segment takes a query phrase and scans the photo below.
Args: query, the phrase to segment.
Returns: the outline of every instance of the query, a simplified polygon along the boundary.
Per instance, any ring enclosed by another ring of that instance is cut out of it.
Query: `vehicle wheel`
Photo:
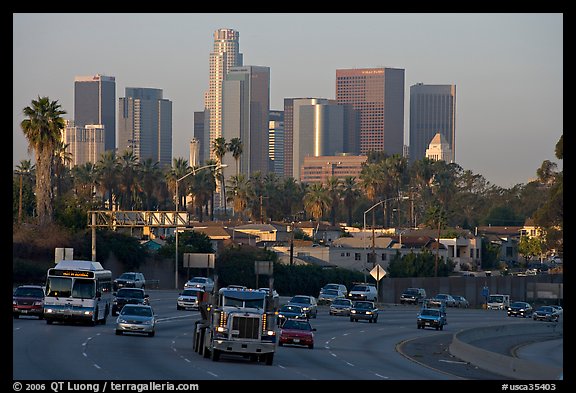
[[[211,356],[210,357],[213,362],[219,361],[220,353],[220,351],[214,348],[211,352]]]
[[[418,323],[417,325],[417,329],[420,329],[421,327]]]
[[[203,356],[205,358],[210,358],[211,353],[209,352],[211,352],[208,348],[204,347]]]
[[[150,337],[154,337],[155,336],[155,332],[153,331],[151,332],[149,332],[148,335]]]
[[[374,323],[377,323],[377,318],[375,318],[374,321]]]
[[[176,308],[178,310],[182,310],[182,306],[181,308],[178,304]]]
[[[117,335],[122,335],[122,331],[118,330],[116,330],[115,333]]]
[[[46,323],[49,325],[53,324],[53,320],[49,319],[46,319]]]
[[[314,344],[312,344],[308,345],[309,350],[310,349],[313,349],[314,348]]]
[[[434,329],[439,330],[439,326],[435,326],[437,327]]]
[[[274,354],[275,353],[268,353],[266,356],[265,364],[267,365],[271,365],[273,364]]]
[[[440,328],[440,330],[443,330],[443,325],[441,325]]]
[[[282,346],[285,345],[281,342],[280,341],[278,345],[280,346]]]
[[[44,319],[44,316],[43,315],[39,315],[38,318],[40,320]]]

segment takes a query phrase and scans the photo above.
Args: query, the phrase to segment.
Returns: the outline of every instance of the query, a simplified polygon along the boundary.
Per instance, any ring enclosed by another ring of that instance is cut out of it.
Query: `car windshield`
[[[181,294],[184,296],[198,296],[198,294],[202,291],[200,291],[196,289],[185,289]]]
[[[24,287],[20,287],[15,290],[14,296],[21,297],[31,297],[40,298],[44,297],[44,294],[42,289],[40,288]]]
[[[135,280],[135,274],[133,273],[124,273],[118,278],[122,279],[129,280]]]
[[[339,289],[339,284],[326,284],[323,288],[323,290],[329,290],[333,289],[335,290]]]
[[[369,287],[367,286],[354,286],[352,289],[352,291],[362,292],[366,292],[369,291]]]
[[[152,317],[152,312],[151,308],[147,307],[134,307],[126,306],[121,310],[121,315],[130,315],[148,317]]]
[[[418,290],[413,288],[409,288],[403,293],[411,295],[416,295],[418,294]]]
[[[144,292],[137,289],[123,289],[125,288],[118,290],[117,297],[136,298],[140,299],[144,298]]]
[[[190,280],[189,279],[189,283],[199,283],[203,284],[208,282],[209,281],[205,278],[194,278]]]
[[[296,320],[290,319],[286,321],[282,327],[282,329],[292,329],[299,330],[310,331],[312,330],[311,326],[307,321],[301,320]]]
[[[348,300],[344,299],[335,299],[332,303],[332,305],[337,305],[350,306],[350,302]]]
[[[552,307],[546,306],[544,306],[542,307],[537,311],[543,312],[552,313],[556,310]]]
[[[322,291],[322,295],[335,296],[337,296],[339,294],[338,290],[333,289],[330,289]]]
[[[440,314],[439,310],[429,309],[425,309],[421,311],[421,315],[426,316],[439,316]]]
[[[293,297],[290,302],[292,303],[296,303],[309,304],[311,303],[310,299],[307,297],[295,296],[297,297]]]
[[[372,303],[366,302],[356,302],[354,305],[355,308],[360,309],[368,309],[372,308]]]

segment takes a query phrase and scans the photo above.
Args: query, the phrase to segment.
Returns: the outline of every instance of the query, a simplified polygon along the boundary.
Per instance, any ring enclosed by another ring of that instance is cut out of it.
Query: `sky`
[[[563,13],[261,13],[55,13],[51,14],[13,13],[13,169],[23,160],[36,161],[20,126],[24,108],[39,96],[56,100],[67,113],[63,117],[73,120],[74,77],[99,74],[116,78],[116,98],[125,97],[125,87],[160,88],[173,105],[173,157],[189,159],[189,142],[193,136],[193,112],[204,110],[204,93],[208,88],[209,56],[213,49],[213,32],[221,27],[239,31],[239,46],[246,65],[271,67],[270,110],[283,110],[284,98],[301,97],[335,98],[336,69],[384,67],[405,69],[405,105],[404,144],[409,146],[409,90],[415,83],[456,85],[456,163],[464,169],[481,175],[492,184],[506,188],[532,180],[544,160],[551,160],[563,171],[562,161],[555,158],[554,149],[563,132]]]

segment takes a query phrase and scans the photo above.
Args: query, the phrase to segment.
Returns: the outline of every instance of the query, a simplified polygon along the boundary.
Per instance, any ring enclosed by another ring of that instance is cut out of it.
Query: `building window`
[[[381,256],[381,260],[384,261],[388,260],[387,259],[387,254],[385,253],[384,252]]]
[[[355,253],[355,259],[356,261],[360,261],[361,259],[361,254],[359,253]]]

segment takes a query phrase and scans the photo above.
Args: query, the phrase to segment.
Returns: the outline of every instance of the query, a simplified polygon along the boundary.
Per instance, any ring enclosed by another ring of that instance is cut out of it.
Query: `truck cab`
[[[502,294],[492,294],[488,296],[486,307],[487,305],[487,309],[502,310],[503,310],[507,309],[510,305],[510,295]]]

